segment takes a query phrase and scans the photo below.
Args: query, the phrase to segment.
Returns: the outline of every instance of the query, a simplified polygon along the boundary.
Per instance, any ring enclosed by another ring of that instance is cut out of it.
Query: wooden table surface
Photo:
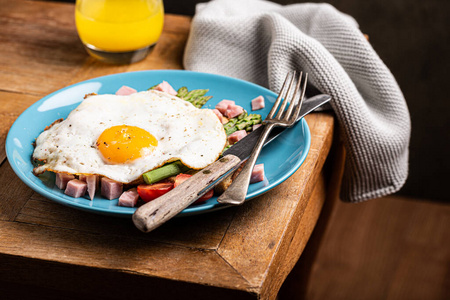
[[[134,64],[117,66],[100,63],[87,55],[77,35],[73,18],[74,4],[32,1],[18,1],[0,0],[0,210],[0,293],[12,298],[24,296],[27,289],[31,289],[35,298],[63,299],[144,299],[192,298],[201,299],[275,299],[281,285],[299,258],[315,225],[326,196],[326,178],[322,169],[332,144],[334,118],[328,113],[314,113],[306,117],[312,136],[312,145],[306,160],[297,172],[282,184],[263,195],[241,206],[199,216],[174,219],[149,234],[142,233],[135,228],[131,220],[96,215],[66,207],[45,198],[28,188],[13,172],[6,158],[4,143],[10,126],[25,109],[45,95],[74,83],[99,76],[121,72],[157,69],[182,69],[182,55],[189,31],[191,18],[182,16],[166,14],[164,31],[160,40],[145,60]]]

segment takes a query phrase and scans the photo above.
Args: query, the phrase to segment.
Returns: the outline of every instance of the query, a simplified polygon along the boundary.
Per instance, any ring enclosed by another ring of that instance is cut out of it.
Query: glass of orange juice
[[[98,59],[105,62],[119,64],[136,62],[145,58],[149,50],[158,40],[162,31],[164,19],[164,10],[162,0],[76,0],[75,20],[79,36],[89,54]]]

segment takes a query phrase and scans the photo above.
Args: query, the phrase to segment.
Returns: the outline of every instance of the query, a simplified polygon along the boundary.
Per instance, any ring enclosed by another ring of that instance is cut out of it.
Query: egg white
[[[129,183],[139,179],[143,173],[158,167],[169,161],[181,160],[185,165],[195,169],[201,169],[212,163],[218,158],[226,143],[226,135],[222,125],[216,115],[209,109],[199,109],[186,101],[163,92],[155,91],[145,91],[126,96],[110,95],[94,95],[87,98],[63,121],[54,125],[40,134],[36,140],[36,146],[32,158],[45,163],[34,170],[35,174],[39,174],[47,170],[72,174],[92,174],[101,175],[120,182]],[[139,127],[147,131],[157,139],[158,145],[150,154],[127,163],[121,164],[109,164],[105,162],[96,146],[97,139],[104,130],[117,125],[126,125]]]

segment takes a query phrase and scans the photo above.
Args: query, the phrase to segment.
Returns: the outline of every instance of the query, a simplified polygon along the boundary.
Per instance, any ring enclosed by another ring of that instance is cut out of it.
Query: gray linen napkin
[[[323,92],[332,96],[331,106],[337,118],[347,154],[341,191],[341,200],[351,202],[359,202],[397,192],[405,182],[408,171],[408,150],[411,124],[408,109],[402,93],[389,69],[383,63],[359,29],[355,20],[327,4],[296,4],[284,6],[261,0],[217,0],[197,5],[184,57],[184,67],[189,70],[221,74],[246,80],[269,88],[275,92],[279,91],[285,76],[289,70],[301,70],[309,73],[309,82]]]

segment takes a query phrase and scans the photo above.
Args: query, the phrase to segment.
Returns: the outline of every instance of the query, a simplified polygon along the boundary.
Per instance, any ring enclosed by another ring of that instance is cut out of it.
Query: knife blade
[[[257,141],[263,130],[262,126],[257,129],[242,139],[224,152],[222,157],[212,164],[198,172],[171,191],[143,205],[136,210],[132,217],[133,222],[138,229],[144,232],[149,232],[158,227],[190,205],[225,178],[232,172],[238,168],[241,163],[249,157]],[[305,100],[302,106],[300,116],[297,120],[298,121],[307,114],[326,103],[332,98],[328,95],[320,94]],[[276,127],[271,132],[264,145],[268,144],[281,134],[287,128]]]

